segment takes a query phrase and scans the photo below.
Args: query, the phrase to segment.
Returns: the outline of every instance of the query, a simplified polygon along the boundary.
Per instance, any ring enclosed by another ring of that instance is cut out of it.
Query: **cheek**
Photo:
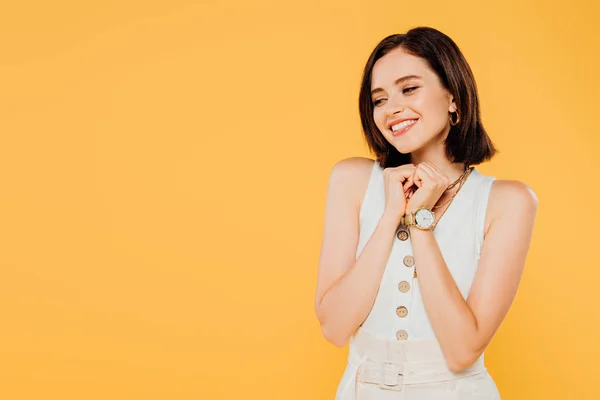
[[[437,93],[430,90],[421,90],[420,92],[415,94],[411,96],[410,103],[414,110],[419,113],[427,115],[432,113],[434,114],[439,112],[440,108],[444,106],[443,97]]]
[[[438,110],[438,111],[432,114],[431,113],[430,122],[430,128],[436,132],[439,132],[445,129],[448,121],[446,117],[447,113],[446,115],[443,110]]]
[[[382,133],[382,134],[387,135],[387,130],[385,126],[385,116],[381,110],[379,109],[375,109],[373,113],[373,118],[375,123],[378,128]]]
[[[447,123],[447,112],[443,107],[439,107],[439,105],[425,107],[420,110],[422,124],[427,131],[433,134],[437,133],[444,129]]]
[[[426,115],[428,120],[434,125],[438,125],[443,124],[448,113],[448,105],[445,101],[443,97],[437,96],[433,96],[426,98],[424,98],[421,105],[423,113]]]

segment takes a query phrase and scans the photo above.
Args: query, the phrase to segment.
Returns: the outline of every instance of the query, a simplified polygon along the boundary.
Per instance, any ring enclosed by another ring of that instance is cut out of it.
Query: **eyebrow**
[[[407,80],[413,79],[414,78],[418,79],[422,79],[422,77],[417,75],[406,75],[395,80],[394,85],[397,85]],[[376,88],[371,91],[371,95],[375,94],[376,93],[384,91],[382,88]]]

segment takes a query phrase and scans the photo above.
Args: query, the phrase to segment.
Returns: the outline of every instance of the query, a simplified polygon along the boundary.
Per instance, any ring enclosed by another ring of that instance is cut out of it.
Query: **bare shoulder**
[[[493,182],[490,194],[490,202],[493,202],[496,209],[503,210],[511,209],[515,207],[522,208],[537,208],[538,201],[536,193],[534,192],[532,188],[523,182],[516,180],[502,180],[498,179]]]
[[[536,194],[532,188],[524,182],[516,180],[507,180],[495,179],[492,185],[488,202],[488,208],[486,220],[486,233],[493,221],[498,219],[509,213],[523,217],[534,218],[538,207],[538,199]]]
[[[360,208],[362,200],[367,188],[375,160],[363,157],[349,157],[336,162],[331,171],[330,180],[334,186],[342,185],[353,197],[357,202],[358,209]]]
[[[368,179],[375,160],[363,157],[350,157],[340,160],[333,166],[332,171],[336,171],[336,173],[346,175],[350,175],[354,178],[358,178],[362,177]]]

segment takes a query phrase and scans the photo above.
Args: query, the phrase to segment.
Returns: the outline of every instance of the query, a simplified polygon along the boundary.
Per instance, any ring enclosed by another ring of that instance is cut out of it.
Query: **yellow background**
[[[370,156],[361,136],[357,100],[361,71],[371,50],[383,37],[420,25],[434,26],[451,36],[465,53],[478,81],[484,124],[502,153],[479,169],[498,178],[523,180],[537,192],[540,206],[533,242],[516,302],[486,353],[486,364],[505,399],[599,399],[599,283],[597,194],[599,166],[599,9],[595,2],[578,0],[556,8],[543,1],[370,2],[344,1],[69,1],[4,1],[0,10],[0,399],[333,399],[348,353],[323,340],[313,308],[327,180],[332,164],[348,156]]]

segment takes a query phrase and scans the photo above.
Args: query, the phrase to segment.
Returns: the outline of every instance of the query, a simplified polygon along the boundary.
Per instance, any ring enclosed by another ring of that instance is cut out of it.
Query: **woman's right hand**
[[[393,219],[399,223],[401,218],[406,213],[407,198],[413,193],[415,189],[413,180],[416,166],[412,164],[405,164],[400,166],[385,168],[383,172],[384,178],[385,202],[385,207],[384,214],[389,214]]]

